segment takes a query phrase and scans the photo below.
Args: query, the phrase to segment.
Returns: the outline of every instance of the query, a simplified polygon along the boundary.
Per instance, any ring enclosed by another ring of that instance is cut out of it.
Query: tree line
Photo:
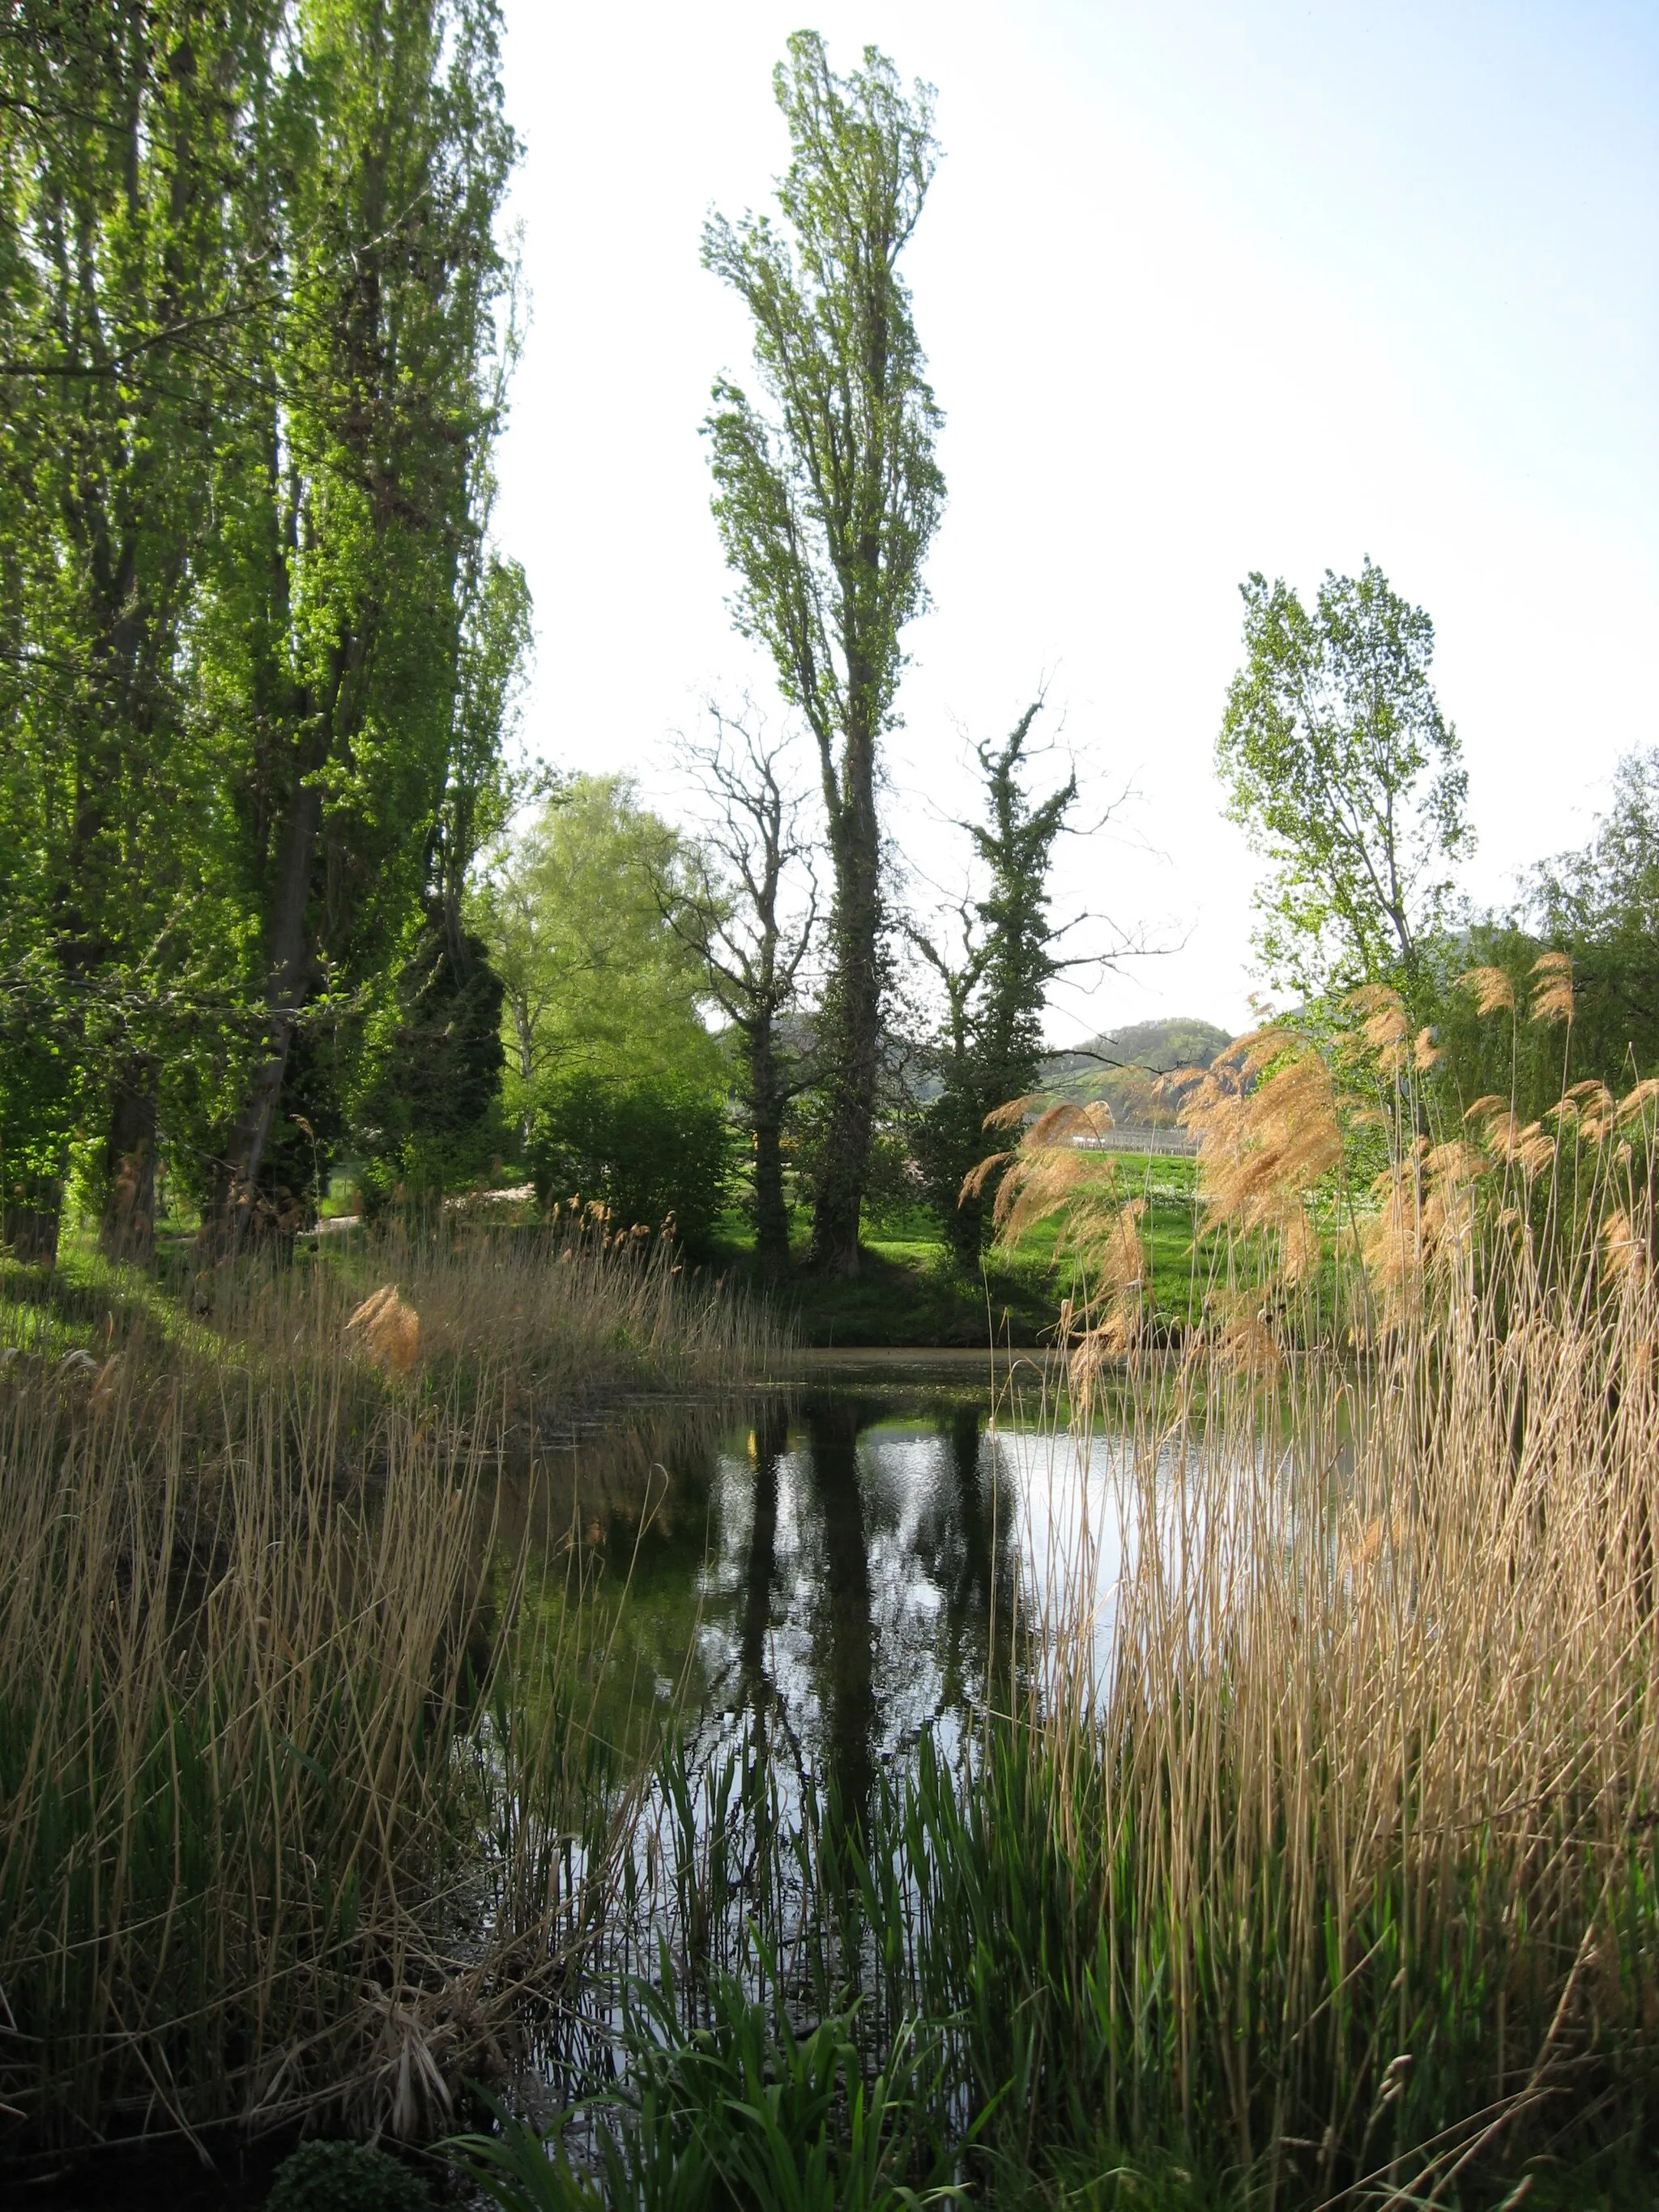
[[[995,1200],[986,1119],[1041,1088],[1047,1000],[1066,968],[1136,948],[1121,937],[1079,955],[1050,902],[1053,855],[1079,803],[1069,763],[1041,778],[1037,702],[976,751],[970,883],[930,920],[912,912],[883,807],[883,757],[945,497],[934,397],[902,264],[935,173],[933,97],[873,49],[839,76],[814,33],[793,37],[773,86],[792,145],[773,214],[708,221],[703,262],[745,305],[754,343],[751,383],[719,378],[704,429],[734,624],[770,660],[784,719],[718,708],[684,749],[701,829],[672,828],[622,778],[510,769],[506,751],[532,624],[524,574],[491,544],[492,460],[518,340],[516,273],[497,234],[515,146],[503,116],[497,0],[13,0],[0,41],[0,1176],[12,1249],[50,1259],[72,1168],[110,1257],[148,1259],[161,1164],[211,1252],[303,1225],[341,1164],[368,1208],[510,1173],[711,1247],[724,1202],[741,1193],[763,1268],[787,1267],[797,1209],[810,1218],[809,1264],[851,1274],[870,1207],[926,1206],[963,1264],[977,1261]],[[1364,982],[1400,989],[1460,1092],[1500,1088],[1492,1036],[1456,981],[1471,967],[1511,970],[1520,994],[1542,951],[1567,948],[1580,975],[1575,1067],[1610,1079],[1658,1058],[1659,767],[1634,760],[1591,847],[1537,872],[1511,914],[1473,915],[1456,881],[1474,841],[1460,746],[1432,690],[1433,625],[1369,560],[1356,578],[1328,574],[1311,608],[1284,581],[1245,583],[1243,664],[1226,702],[1216,763],[1229,807],[1266,860],[1256,941],[1263,972],[1310,1015]],[[1524,1081],[1554,1097],[1553,1044],[1516,1030]]]
[[[933,451],[939,420],[899,264],[933,175],[931,98],[873,51],[843,80],[811,33],[794,38],[775,82],[794,151],[774,222],[711,220],[703,256],[751,311],[760,396],[720,380],[706,430],[738,628],[763,642],[816,753],[821,832],[809,836],[778,751],[729,726],[700,764],[720,819],[701,840],[669,830],[614,781],[544,775],[540,816],[506,837],[527,793],[502,752],[531,622],[523,574],[490,544],[491,461],[515,346],[514,274],[497,232],[514,145],[503,116],[495,0],[17,0],[0,52],[7,127],[0,196],[4,598],[0,638],[0,1165],[12,1249],[51,1257],[72,1164],[108,1256],[146,1260],[153,1246],[158,1162],[216,1249],[302,1223],[337,1159],[350,1160],[367,1204],[529,1160],[545,1191],[574,1183],[706,1235],[726,1161],[730,1097],[749,1123],[757,1243],[767,1265],[787,1261],[791,1191],[810,1189],[815,1261],[854,1269],[883,1089],[896,912],[878,808],[881,755],[945,489]],[[821,843],[824,884],[793,912],[791,879]]]

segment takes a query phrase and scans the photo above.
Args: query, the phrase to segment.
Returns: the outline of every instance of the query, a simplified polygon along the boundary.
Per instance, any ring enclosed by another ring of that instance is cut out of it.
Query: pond
[[[602,1704],[605,1730],[621,1741],[644,1708],[675,1705],[704,1753],[759,1718],[801,1777],[836,1784],[843,1806],[856,1815],[878,1767],[901,1760],[927,1729],[946,1751],[985,1692],[991,1653],[1006,1650],[1018,1606],[1041,1603],[1044,1583],[1072,1569],[1090,1498],[1099,1501],[1112,1453],[1099,1439],[1081,1448],[1054,1417],[1054,1370],[1040,1355],[931,1352],[804,1354],[786,1378],[723,1406],[693,1401],[635,1405],[628,1416],[573,1436],[543,1463],[541,1510],[598,1564],[599,1591],[617,1609]]]

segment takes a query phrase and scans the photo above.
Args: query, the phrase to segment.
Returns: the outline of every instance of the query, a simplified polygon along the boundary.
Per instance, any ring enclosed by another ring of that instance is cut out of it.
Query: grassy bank
[[[757,1372],[775,1356],[781,1340],[762,1302],[684,1267],[672,1242],[635,1231],[615,1235],[594,1209],[566,1215],[556,1207],[550,1220],[493,1226],[468,1218],[392,1218],[378,1229],[348,1231],[209,1266],[191,1240],[165,1245],[154,1273],[106,1264],[88,1239],[67,1240],[58,1267],[48,1273],[0,1255],[0,1346],[52,1359],[77,1348],[106,1357],[118,1337],[173,1355],[197,1370],[275,1355],[283,1363],[332,1358],[345,1342],[349,1318],[367,1297],[390,1285],[416,1320],[412,1367],[425,1391],[467,1393],[486,1374],[510,1419],[526,1421],[590,1405],[623,1390],[694,1386]]]
[[[1026,1347],[1054,1340],[1062,1300],[1079,1291],[1077,1271],[1063,1252],[1055,1255],[1062,1228],[1053,1219],[1036,1224],[1010,1249],[992,1247],[976,1271],[957,1262],[933,1218],[920,1209],[908,1214],[873,1218],[860,1244],[860,1274],[851,1279],[820,1277],[806,1268],[806,1224],[798,1222],[794,1269],[787,1283],[770,1288],[781,1310],[790,1316],[804,1343],[818,1347],[983,1346],[989,1340]],[[1187,1326],[1201,1304],[1203,1269],[1194,1262],[1194,1241],[1198,1224],[1195,1163],[1179,1158],[1125,1154],[1113,1156],[1113,1188],[1143,1203],[1151,1310],[1164,1325]],[[733,1212],[725,1218],[721,1263],[733,1280],[759,1287],[742,1218]]]

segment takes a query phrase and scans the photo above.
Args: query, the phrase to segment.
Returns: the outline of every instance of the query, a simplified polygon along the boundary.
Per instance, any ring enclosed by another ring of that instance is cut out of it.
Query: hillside
[[[1231,1040],[1229,1032],[1198,1018],[1179,1017],[1129,1025],[1095,1038],[1089,1046],[1054,1056],[1044,1064],[1043,1086],[1054,1096],[1084,1101],[1104,1099],[1117,1123],[1134,1127],[1170,1127],[1176,1118],[1169,1103],[1155,1095],[1158,1076],[1188,1066],[1206,1066]]]

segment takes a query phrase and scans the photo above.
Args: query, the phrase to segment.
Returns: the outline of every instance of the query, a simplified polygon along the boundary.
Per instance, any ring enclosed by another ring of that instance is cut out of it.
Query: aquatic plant
[[[775,1963],[751,1937],[742,1974],[719,1973],[697,1993],[696,2025],[688,2027],[672,1966],[665,1954],[657,1979],[630,1984],[622,2037],[622,2086],[607,2099],[586,2164],[568,2156],[559,2127],[547,2138],[497,2105],[495,2134],[459,2136],[445,2146],[459,2167],[506,2212],[591,2212],[607,2204],[653,2212],[904,2212],[957,2196],[948,2179],[953,2148],[934,2124],[937,2039],[907,2026],[891,2040],[872,2078],[866,2078],[854,2011],[831,2013],[804,2027],[791,2019]],[[909,2178],[919,2170],[931,2178],[917,2187]]]

